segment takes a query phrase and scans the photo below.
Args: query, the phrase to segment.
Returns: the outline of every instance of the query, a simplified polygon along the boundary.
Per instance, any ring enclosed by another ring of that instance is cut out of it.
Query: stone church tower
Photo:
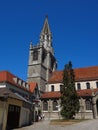
[[[40,36],[39,43],[35,46],[34,47],[31,41],[30,43],[29,56],[28,73],[27,78],[28,82],[37,82],[39,87],[40,91],[44,92],[45,90],[45,86],[51,75],[53,71],[55,71],[57,67],[57,62],[54,56],[54,51],[52,45],[52,34],[50,30],[50,28],[48,22],[48,17],[46,17],[42,30],[40,34]]]

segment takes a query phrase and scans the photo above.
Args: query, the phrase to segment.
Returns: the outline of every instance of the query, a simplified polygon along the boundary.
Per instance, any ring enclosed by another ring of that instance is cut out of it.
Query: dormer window
[[[87,89],[90,89],[90,83],[87,82],[86,85]]]
[[[22,80],[19,79],[18,81],[18,85],[22,86],[20,85],[22,85]]]

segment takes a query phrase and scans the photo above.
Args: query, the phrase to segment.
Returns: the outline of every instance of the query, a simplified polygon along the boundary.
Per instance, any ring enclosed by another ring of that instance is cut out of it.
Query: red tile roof
[[[97,89],[93,89],[93,90],[90,89],[78,90],[77,93],[79,97],[92,96],[92,91],[93,91],[95,95],[98,91],[98,87]],[[42,95],[41,98],[42,99],[56,98],[60,98],[61,94],[59,91],[54,91],[56,92],[47,92]]]
[[[7,71],[0,71],[0,82],[8,82],[16,86],[16,87],[20,87],[18,88],[22,89],[26,91],[28,91],[30,90],[26,88],[21,85],[20,85],[14,81],[14,78],[18,78],[16,79],[23,81],[21,82],[25,82],[25,84],[29,84],[28,83],[22,80],[14,75]]]
[[[33,93],[36,87],[38,86],[36,82],[32,82],[28,83],[30,87],[30,91]]]
[[[98,93],[98,88],[94,89],[93,90],[91,89],[78,90],[77,92],[78,96],[82,97],[85,96],[92,96],[92,91],[96,96],[97,91]]]
[[[82,68],[78,68],[74,69],[75,77],[75,81],[79,81],[92,80],[98,79],[98,66],[94,66],[92,67]],[[49,78],[49,83],[58,83],[62,82],[63,75],[63,71],[57,71],[53,72],[53,73],[50,79]]]
[[[59,98],[61,95],[62,94],[58,91],[54,91],[56,92],[45,92],[41,97],[41,99],[48,98]]]

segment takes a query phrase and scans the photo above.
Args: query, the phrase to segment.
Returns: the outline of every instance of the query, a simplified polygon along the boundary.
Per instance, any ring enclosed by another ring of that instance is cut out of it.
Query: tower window
[[[77,90],[80,90],[81,88],[81,84],[79,83],[77,83]]]
[[[90,83],[86,83],[87,89],[90,89]]]
[[[33,58],[34,62],[36,60],[38,60],[38,51],[34,51],[33,54]]]
[[[54,91],[54,85],[51,86],[51,91]]]
[[[98,82],[96,82],[96,88],[98,88]]]

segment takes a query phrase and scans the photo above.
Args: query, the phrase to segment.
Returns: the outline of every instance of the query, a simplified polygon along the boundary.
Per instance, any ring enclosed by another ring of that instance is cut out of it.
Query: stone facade
[[[32,42],[30,42],[29,59],[28,69],[28,73],[27,78],[28,82],[37,82],[40,89],[40,91],[45,91],[45,85],[49,79],[52,73],[52,72],[56,70],[56,60],[54,56],[54,53],[52,45],[52,36],[48,22],[48,18],[46,17],[42,31],[41,31],[39,43],[35,46],[33,46]]]

